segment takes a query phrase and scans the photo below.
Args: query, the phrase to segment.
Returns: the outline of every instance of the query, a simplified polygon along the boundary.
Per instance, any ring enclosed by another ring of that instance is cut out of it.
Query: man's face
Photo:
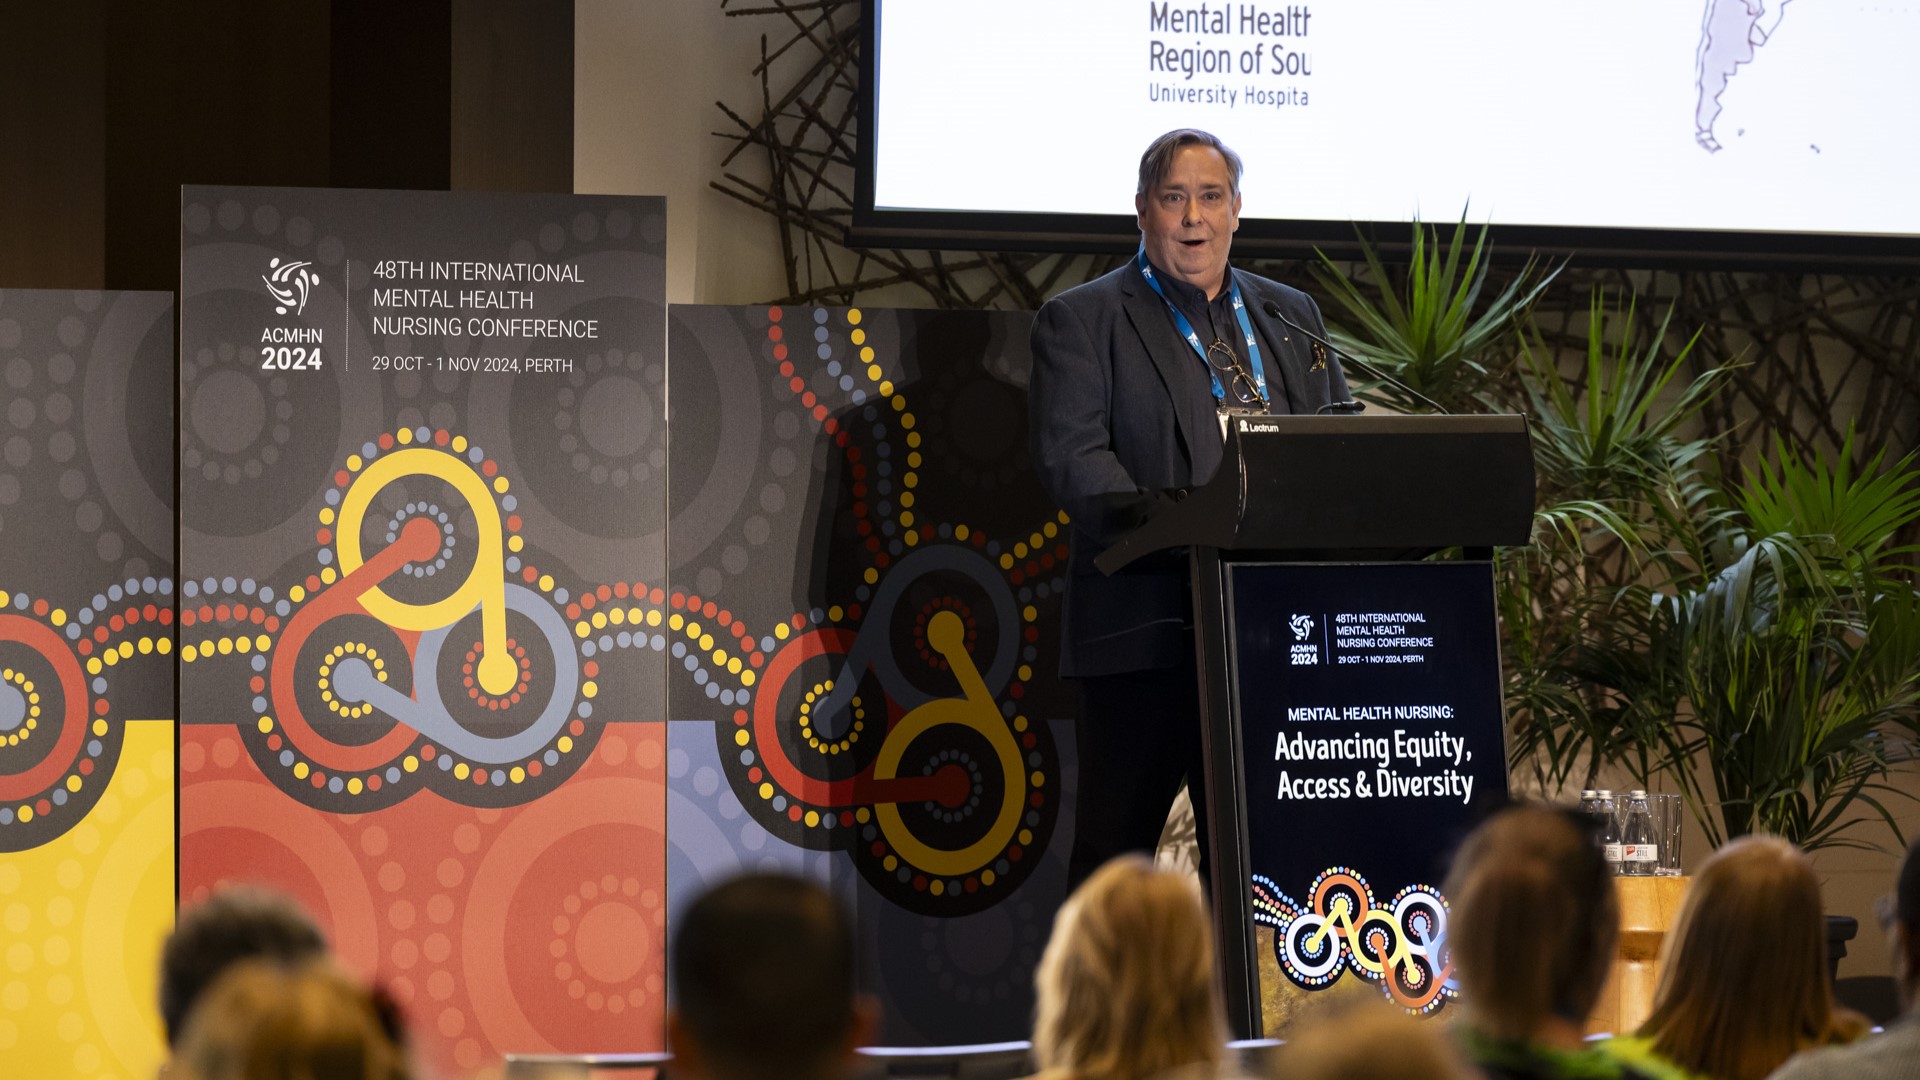
[[[1216,149],[1201,144],[1181,147],[1175,154],[1166,177],[1147,192],[1135,195],[1138,221],[1148,259],[1167,273],[1214,296],[1222,285],[1233,233],[1237,230],[1241,197],[1232,191],[1230,173],[1224,156]]]

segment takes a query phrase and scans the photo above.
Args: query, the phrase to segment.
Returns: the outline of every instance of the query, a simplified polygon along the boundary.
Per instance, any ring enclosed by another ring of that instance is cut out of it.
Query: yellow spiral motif
[[[914,836],[895,803],[882,802],[873,809],[888,843],[915,866],[940,877],[959,877],[976,871],[1006,847],[1018,827],[1027,792],[1025,766],[1013,735],[964,646],[965,626],[958,615],[944,609],[931,618],[927,632],[929,643],[948,660],[962,687],[964,697],[931,701],[907,713],[890,733],[874,764],[874,777],[887,780],[897,776],[904,752],[922,733],[939,725],[955,724],[974,729],[992,745],[1005,781],[1003,796],[992,827],[979,840],[959,850],[936,849]]]
[[[343,573],[350,574],[364,563],[359,531],[374,496],[388,484],[408,476],[423,475],[442,480],[456,490],[474,514],[479,539],[476,558],[468,576],[451,596],[430,605],[414,605],[397,601],[376,586],[363,595],[360,602],[370,616],[397,629],[424,631],[448,626],[477,606],[481,608],[483,653],[475,673],[482,690],[497,696],[512,691],[519,673],[507,647],[502,526],[496,504],[483,479],[452,456],[435,450],[415,448],[395,451],[378,458],[357,477],[341,501],[335,542]]]

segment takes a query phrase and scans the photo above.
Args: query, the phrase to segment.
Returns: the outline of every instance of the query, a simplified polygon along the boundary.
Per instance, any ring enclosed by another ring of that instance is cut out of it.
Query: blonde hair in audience
[[[1268,1075],[1278,1080],[1468,1080],[1478,1075],[1464,1062],[1457,1047],[1441,1025],[1420,1021],[1381,1000],[1318,1010],[1290,1033],[1289,1041],[1272,1056]]]
[[[250,961],[234,966],[198,1001],[189,1018],[167,1075],[195,1080],[409,1080],[411,1074],[404,1052],[384,1030],[370,993],[356,981],[324,961],[293,967],[265,961]]]
[[[1689,1072],[1718,1080],[1760,1080],[1800,1049],[1828,1040],[1834,1012],[1825,956],[1825,928],[1820,888],[1809,858],[1792,844],[1774,837],[1750,836],[1729,843],[1709,858],[1691,882],[1676,923],[1668,936],[1651,1014],[1636,1034],[1652,1040],[1654,1051]]]
[[[1581,1025],[1592,1011],[1607,976],[1619,931],[1619,910],[1613,882],[1590,830],[1575,815],[1539,806],[1521,806],[1505,810],[1486,821],[1462,844],[1444,890],[1450,902],[1449,934],[1454,968],[1460,983],[1463,1021],[1486,1037],[1509,1042],[1531,1042],[1554,1017]]]
[[[1041,1069],[1081,1080],[1126,1080],[1196,1063],[1217,1067],[1224,1056],[1225,1026],[1215,981],[1210,925],[1196,887],[1188,878],[1158,870],[1144,857],[1126,855],[1101,867],[1062,905],[1036,974],[1037,992],[1034,1051]]]

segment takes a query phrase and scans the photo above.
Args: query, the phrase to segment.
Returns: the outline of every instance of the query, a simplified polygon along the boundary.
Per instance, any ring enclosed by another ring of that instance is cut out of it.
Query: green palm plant
[[[1911,455],[1887,468],[1885,448],[1856,470],[1855,434],[1850,428],[1832,467],[1803,468],[1783,441],[1776,439],[1773,449],[1778,466],[1763,459],[1738,493],[1739,508],[1756,535],[1794,534],[1803,536],[1852,565],[1875,571],[1895,568],[1902,557],[1914,554],[1914,547],[1891,545],[1905,524],[1920,518],[1920,488],[1913,484],[1915,458]]]
[[[1802,460],[1778,444],[1775,461],[1758,464],[1729,496],[1735,508],[1713,550],[1726,555],[1719,568],[1664,590],[1637,584],[1623,590],[1614,635],[1585,639],[1571,672],[1622,705],[1619,725],[1643,751],[1641,775],[1662,772],[1676,782],[1712,844],[1758,830],[1781,835],[1806,848],[1867,845],[1852,828],[1876,817],[1900,835],[1884,797],[1907,794],[1887,783],[1897,748],[1920,738],[1920,597],[1905,577],[1892,537],[1920,518],[1920,472],[1911,456],[1887,466],[1884,452],[1858,468],[1851,437],[1834,455]]]
[[[1488,358],[1511,340],[1513,321],[1533,303],[1565,264],[1539,269],[1532,258],[1499,292],[1482,302],[1489,274],[1486,227],[1471,230],[1463,217],[1443,243],[1436,229],[1414,221],[1409,262],[1398,287],[1375,245],[1362,238],[1363,256],[1368,272],[1366,285],[1322,252],[1314,275],[1338,307],[1329,330],[1336,344],[1384,368],[1420,393],[1455,406],[1479,399],[1502,372]],[[1418,410],[1420,403],[1389,383],[1368,387],[1366,394],[1396,409]]]
[[[1885,452],[1863,462],[1851,435],[1835,453],[1804,461],[1777,442],[1771,458],[1729,480],[1715,439],[1691,434],[1703,409],[1728,385],[1730,366],[1698,362],[1697,338],[1675,334],[1670,316],[1642,322],[1632,301],[1595,294],[1588,310],[1584,359],[1564,371],[1527,314],[1560,267],[1529,263],[1501,289],[1490,291],[1485,229],[1473,236],[1463,220],[1443,243],[1437,230],[1416,224],[1410,265],[1397,278],[1364,240],[1364,270],[1351,275],[1323,255],[1316,274],[1327,294],[1335,339],[1439,401],[1530,413],[1539,487],[1532,543],[1495,555],[1513,766],[1534,768],[1550,789],[1621,765],[1645,786],[1664,776],[1682,791],[1713,842],[1762,829],[1811,847],[1861,844],[1855,827],[1877,819],[1891,826],[1889,767],[1920,735],[1920,601],[1911,582],[1914,548],[1898,545],[1920,522],[1920,472],[1912,456],[1889,464]],[[1389,405],[1411,407],[1414,400],[1387,385],[1364,391]]]
[[[1859,805],[1872,809],[1898,837],[1898,827],[1881,795],[1905,793],[1887,783],[1893,743],[1920,730],[1920,609],[1910,588],[1870,596],[1856,589],[1791,586],[1793,559],[1753,557],[1767,548],[1757,545],[1705,589],[1665,599],[1676,647],[1670,653],[1689,708],[1673,728],[1671,772],[1713,844],[1758,830],[1783,836],[1810,850],[1828,846],[1868,846],[1848,831],[1868,818],[1854,814]]]

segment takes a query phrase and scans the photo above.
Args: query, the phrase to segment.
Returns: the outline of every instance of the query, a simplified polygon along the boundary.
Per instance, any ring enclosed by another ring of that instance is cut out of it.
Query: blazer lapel
[[[1123,276],[1124,308],[1145,352],[1157,370],[1171,402],[1185,453],[1191,465],[1198,433],[1193,429],[1194,419],[1188,415],[1187,401],[1177,391],[1185,373],[1173,365],[1198,363],[1191,349],[1174,327],[1162,299],[1135,272]]]
[[[1290,412],[1311,414],[1322,403],[1312,401],[1306,372],[1311,363],[1311,343],[1283,323],[1271,317],[1265,310],[1266,297],[1243,276],[1237,279],[1249,308],[1249,316],[1268,358],[1269,379],[1277,375],[1285,391]]]

